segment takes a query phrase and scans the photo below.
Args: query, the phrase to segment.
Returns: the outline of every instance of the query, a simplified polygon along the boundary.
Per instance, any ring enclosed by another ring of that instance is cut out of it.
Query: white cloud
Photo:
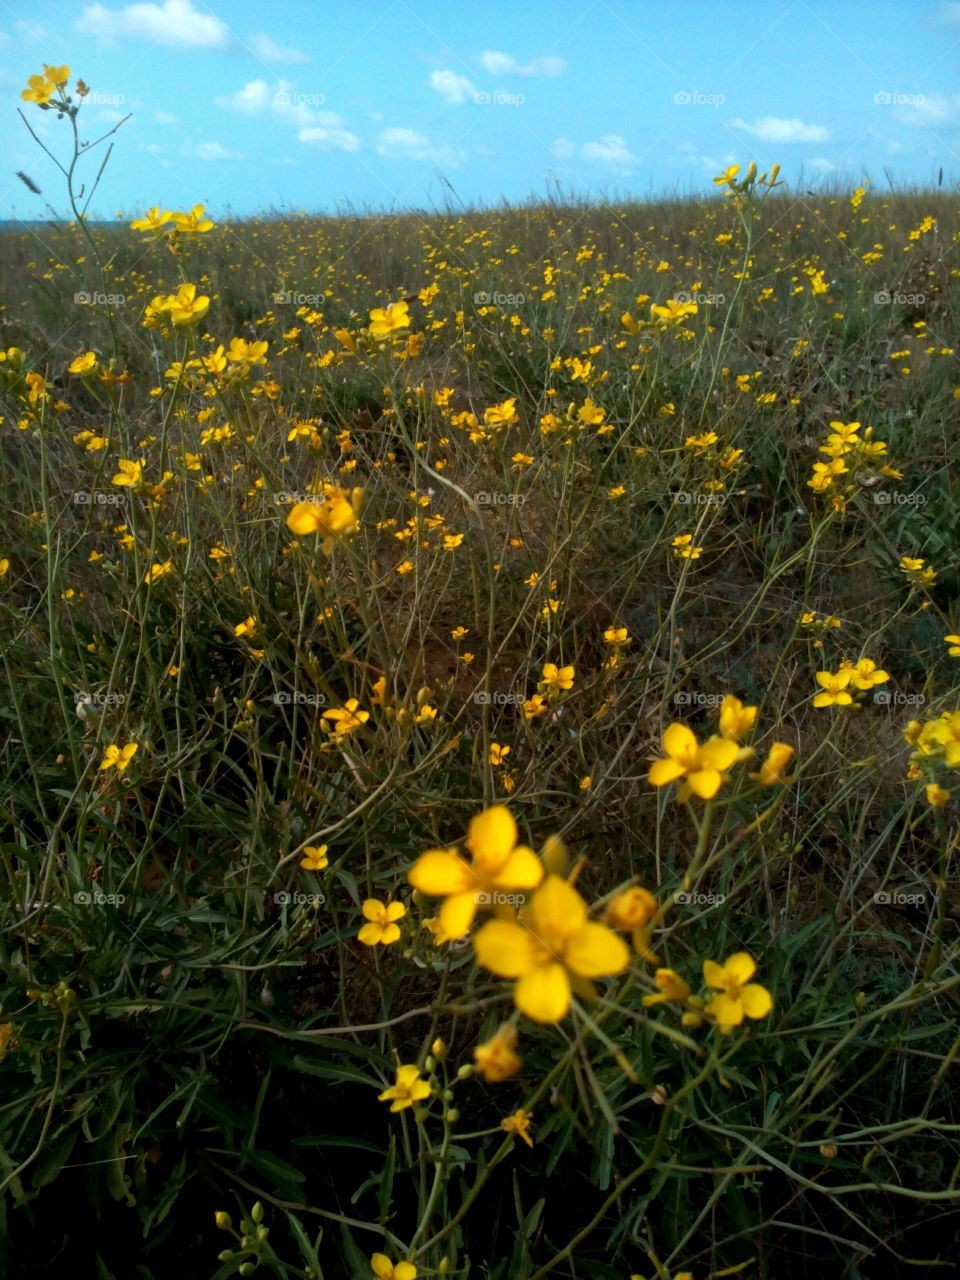
[[[922,95],[914,95],[905,105],[898,107],[895,114],[898,121],[912,126],[928,128],[953,124],[960,120],[960,96]]]
[[[463,153],[447,147],[439,147],[432,145],[426,136],[411,128],[393,126],[382,130],[377,137],[377,153],[383,157],[419,161],[426,161],[456,167],[462,163],[464,158]]]
[[[338,123],[318,124],[301,128],[298,134],[299,141],[305,144],[313,144],[325,149],[332,148],[354,153],[361,148],[360,139],[350,131],[341,127],[337,118],[330,113],[321,113],[330,117]]]
[[[224,148],[218,141],[208,141],[195,145],[188,142],[183,148],[183,154],[204,161],[223,161],[239,159],[240,153]]]
[[[431,87],[449,102],[457,104],[473,98],[475,87],[469,79],[451,70],[438,70],[431,73],[429,83]]]
[[[806,161],[806,166],[820,173],[827,173],[836,171],[838,167],[835,163],[826,158],[816,157]]]
[[[168,112],[160,110],[155,110],[153,116],[156,123],[167,126],[175,125],[179,123],[178,117]]]
[[[172,47],[192,47],[212,49],[227,49],[233,42],[227,25],[212,14],[198,12],[189,0],[163,0],[162,4],[138,3],[119,10],[110,10],[98,3],[86,6],[75,25],[79,30],[108,39],[126,36]]]
[[[829,140],[829,131],[823,126],[808,124],[797,118],[788,119],[772,116],[766,116],[751,124],[738,117],[731,123],[734,127],[764,142],[776,144],[824,142]]]
[[[264,33],[256,33],[247,43],[252,52],[265,62],[299,64],[309,62],[309,57],[300,51],[288,46],[279,45],[271,36]]]
[[[479,60],[484,69],[491,75],[505,76],[507,75],[555,77],[564,73],[567,68],[566,60],[553,56],[543,56],[535,58],[524,65],[512,56],[499,51],[487,50],[480,54]]]
[[[614,134],[606,134],[602,138],[578,145],[566,137],[556,138],[551,145],[551,152],[557,159],[567,161],[577,159],[624,173],[630,171],[638,161],[621,136]]]
[[[951,24],[960,24],[960,3],[948,3],[943,6],[941,14],[941,20],[946,23]]]
[[[335,113],[316,109],[323,102],[323,95],[296,91],[289,81],[281,80],[271,87],[266,80],[258,79],[249,82],[239,91],[216,99],[217,105],[241,114],[264,118],[271,117],[298,129],[298,140],[303,143],[353,152],[360,149],[360,139],[345,127],[341,118]]]
[[[582,154],[585,159],[602,165],[620,169],[630,169],[638,160],[626,145],[624,139],[618,135],[609,134],[597,141],[589,142],[583,145]]]

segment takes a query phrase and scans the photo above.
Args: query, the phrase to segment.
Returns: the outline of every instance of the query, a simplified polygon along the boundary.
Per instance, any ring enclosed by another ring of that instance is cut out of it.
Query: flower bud
[[[232,1226],[232,1219],[229,1213],[222,1211],[216,1211],[215,1218],[216,1226],[222,1230],[230,1230]]]

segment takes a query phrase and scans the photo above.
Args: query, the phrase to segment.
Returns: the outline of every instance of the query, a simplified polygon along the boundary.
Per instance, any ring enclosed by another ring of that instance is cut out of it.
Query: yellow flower
[[[321,501],[310,501],[295,504],[288,515],[287,527],[298,536],[320,533],[323,537],[322,549],[325,555],[330,553],[335,539],[354,534],[358,527],[358,510],[363,493],[359,489],[349,493],[331,485]]]
[[[166,224],[170,222],[171,214],[167,211],[161,211],[159,207],[155,206],[149,209],[143,218],[135,220],[130,224],[131,229],[154,234],[163,234],[166,228]]]
[[[299,865],[304,869],[314,871],[323,871],[329,866],[327,855],[328,846],[325,844],[320,846],[306,846],[303,851],[304,855]]]
[[[813,697],[813,706],[820,708],[836,705],[843,706],[852,704],[853,699],[847,688],[852,678],[852,668],[846,668],[834,673],[823,671],[816,673],[816,679],[822,691]]]
[[[721,704],[719,716],[719,723],[720,735],[724,738],[738,743],[751,730],[755,722],[758,708],[745,705],[733,695],[727,694]]]
[[[573,665],[559,667],[553,663],[544,663],[542,671],[542,676],[537,688],[551,698],[557,697],[561,691],[569,691],[573,686],[575,674],[575,669]]]
[[[499,404],[484,410],[483,419],[485,424],[489,426],[501,427],[512,423],[517,419],[516,406],[516,397],[512,397]]]
[[[732,164],[720,174],[713,178],[713,182],[719,186],[728,185],[732,185],[733,181],[739,173],[741,166],[738,164]]]
[[[395,1113],[410,1107],[416,1102],[428,1097],[431,1092],[430,1084],[421,1078],[419,1068],[413,1064],[398,1066],[396,1074],[396,1083],[382,1092],[377,1099],[381,1101],[391,1101],[390,1112]]]
[[[504,765],[506,756],[510,754],[511,750],[511,746],[495,743],[490,743],[489,764],[499,766]]]
[[[484,924],[473,939],[477,962],[500,977],[517,980],[513,996],[518,1009],[534,1020],[545,1023],[557,1022],[569,1012],[573,987],[587,999],[593,995],[591,980],[621,973],[629,964],[629,950],[620,938],[605,925],[588,921],[586,903],[568,882],[551,874],[534,893],[529,905],[516,921],[494,919]]]
[[[21,99],[30,102],[34,102],[39,105],[46,105],[56,90],[56,86],[45,76],[35,74],[28,77],[28,87],[21,92]]]
[[[173,571],[173,562],[169,560],[163,563],[154,563],[149,569],[144,577],[144,584],[151,585]]]
[[[618,647],[630,644],[631,641],[627,627],[611,627],[606,628],[603,634],[603,638],[605,643],[614,647]]]
[[[532,1115],[521,1108],[513,1114],[501,1120],[500,1127],[504,1132],[516,1134],[532,1149],[534,1143],[529,1131]]]
[[[417,1268],[413,1263],[402,1261],[395,1264],[391,1263],[388,1257],[381,1253],[374,1253],[370,1261],[374,1276],[379,1280],[414,1280],[417,1275]]]
[[[375,338],[384,338],[397,331],[409,327],[411,323],[408,312],[408,304],[405,300],[390,304],[385,308],[376,308],[370,311],[369,334]]]
[[[235,636],[240,637],[252,634],[256,629],[257,621],[254,615],[250,615],[242,622],[235,625],[234,630]]]
[[[706,959],[703,963],[703,973],[706,984],[719,992],[706,1006],[705,1013],[716,1020],[719,1029],[725,1031],[739,1025],[745,1016],[756,1020],[768,1015],[772,1007],[772,997],[764,987],[749,981],[756,971],[756,964],[747,952],[738,952],[728,958],[722,966],[714,961]]]
[[[493,805],[471,820],[465,844],[473,859],[468,863],[460,854],[457,848],[429,850],[420,856],[408,874],[409,883],[422,894],[445,899],[438,913],[440,927],[435,938],[438,944],[462,937],[470,930],[478,906],[496,905],[497,893],[513,893],[535,888],[542,880],[544,868],[531,849],[517,843],[517,827],[509,809],[502,805]]]
[[[112,477],[112,484],[116,486],[134,486],[140,482],[144,463],[140,461],[128,460],[120,458],[118,462],[118,472]]]
[[[639,886],[634,886],[610,899],[604,914],[604,922],[615,929],[627,932],[646,926],[658,913],[659,905],[656,897],[647,890]]]
[[[684,1004],[688,1001],[691,995],[691,990],[688,984],[674,970],[667,968],[660,968],[655,972],[654,981],[658,989],[657,993],[644,996],[642,1002],[645,1007],[650,1007],[668,1001],[673,1001]]]
[[[724,780],[723,774],[734,762],[738,754],[737,744],[724,738],[712,737],[700,747],[693,732],[678,722],[667,727],[662,739],[662,746],[667,756],[654,762],[648,773],[648,779],[653,786],[661,787],[683,777],[684,782],[678,792],[678,799],[685,800],[691,792],[703,799],[709,799],[716,795]]]
[[[366,946],[389,945],[397,941],[401,935],[399,925],[395,922],[406,915],[406,906],[401,902],[391,902],[386,904],[376,899],[366,899],[362,905],[362,913],[368,923],[362,926],[358,934],[358,940]]]
[[[114,744],[108,745],[104,757],[99,766],[100,771],[116,768],[118,774],[122,774],[128,767],[138,749],[138,743],[129,743],[121,748]]]
[[[956,657],[960,658],[960,635],[947,635],[943,638],[950,647],[948,649],[948,655],[952,657]]]
[[[751,773],[750,778],[765,787],[775,786],[784,781],[783,774],[795,754],[794,748],[790,745],[778,742],[774,742],[769,749],[766,759],[762,762],[757,772]]]
[[[525,700],[522,706],[522,711],[524,719],[528,721],[544,714],[548,708],[542,696],[538,693],[533,695],[530,699]]]
[[[85,375],[95,371],[97,364],[96,356],[94,352],[88,352],[75,358],[70,365],[68,370],[71,374],[80,375]]]
[[[675,557],[694,560],[701,557],[703,550],[703,546],[693,545],[693,539],[691,534],[683,534],[675,537],[671,542]]]
[[[174,228],[178,233],[187,234],[204,233],[213,228],[214,224],[212,220],[203,217],[205,207],[201,204],[197,204],[187,213],[181,213],[175,212],[168,215],[174,224]]]
[[[9,572],[10,562],[8,558],[0,558],[0,578],[3,578]]]
[[[367,722],[370,712],[363,710],[358,710],[359,704],[357,698],[351,698],[340,708],[334,708],[323,712],[323,719],[331,721],[333,727],[329,730],[337,737],[343,737]]]
[[[176,294],[167,296],[161,309],[168,314],[172,323],[178,327],[185,327],[204,317],[209,307],[210,299],[205,295],[198,296],[195,284],[180,284]]]
[[[489,1083],[497,1083],[505,1081],[515,1075],[522,1065],[522,1061],[514,1051],[518,1038],[516,1029],[510,1022],[501,1025],[495,1035],[489,1040],[476,1046],[474,1053],[477,1072]]]
[[[885,671],[878,668],[875,662],[867,658],[861,658],[850,670],[851,683],[857,690],[868,690],[889,680],[889,674]]]
[[[926,784],[925,791],[925,795],[928,802],[932,807],[945,807],[949,802],[952,794],[947,790],[935,783]]]

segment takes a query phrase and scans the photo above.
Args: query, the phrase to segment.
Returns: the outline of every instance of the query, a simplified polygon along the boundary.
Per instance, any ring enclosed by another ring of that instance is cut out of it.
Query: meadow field
[[[12,1277],[358,1280],[676,1280],[938,1276],[955,1266],[960,1186],[960,883],[960,370],[960,201],[953,190],[791,189],[775,167],[731,166],[700,199],[234,220],[162,204],[110,224],[87,221],[69,153],[84,95],[69,68],[46,68],[23,109],[61,112],[71,215],[1,231],[0,824],[0,1273]]]

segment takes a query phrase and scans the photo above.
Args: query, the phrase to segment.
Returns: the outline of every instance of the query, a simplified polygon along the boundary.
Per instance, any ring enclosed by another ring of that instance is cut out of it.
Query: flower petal
[[[724,967],[712,960],[705,960],[703,963],[703,974],[705,982],[709,987],[719,990],[725,989],[727,982],[727,975]]]
[[[532,850],[525,846],[517,846],[510,854],[491,882],[494,886],[509,889],[521,889],[534,888],[542,881],[544,874],[543,864]]]
[[[706,1013],[714,1017],[721,1028],[727,1028],[737,1026],[742,1022],[744,1015],[743,1005],[737,1000],[724,993],[716,996],[706,1007]]]
[[[586,924],[587,916],[586,903],[572,886],[561,877],[551,875],[546,878],[536,892],[527,913],[530,932],[539,938],[554,937],[573,939]]]
[[[518,1009],[532,1019],[544,1023],[553,1023],[563,1018],[569,1010],[571,997],[569,977],[562,964],[554,963],[532,969],[519,980],[514,991],[514,998]]]
[[[699,753],[699,760],[701,765],[722,772],[731,767],[737,757],[739,750],[738,744],[734,741],[720,737],[713,737],[704,744]]]
[[[685,764],[697,749],[697,741],[693,732],[686,726],[680,723],[672,723],[663,734],[662,741],[663,748],[667,755],[675,760]]]
[[[430,896],[444,896],[461,893],[478,887],[477,878],[467,862],[452,850],[431,850],[420,856],[408,873],[408,881],[415,889]]]
[[[597,978],[619,974],[629,965],[630,953],[624,941],[608,927],[598,923],[588,922],[567,946],[564,956],[566,965],[577,974],[585,978]]]
[[[494,805],[472,819],[469,825],[467,838],[465,842],[475,861],[494,871],[502,867],[516,844],[517,836],[516,824],[508,808],[502,805]]]
[[[741,1000],[744,1010],[748,1017],[756,1019],[765,1017],[770,1011],[773,1003],[771,993],[759,984],[749,984],[741,989]]]
[[[725,962],[723,967],[727,976],[741,985],[747,983],[756,971],[756,963],[748,952],[742,951],[730,956]]]
[[[697,796],[703,799],[711,799],[717,794],[722,782],[722,776],[716,769],[708,768],[687,774],[687,781],[690,788]]]
[[[440,944],[458,939],[468,933],[476,913],[476,893],[472,890],[465,893],[455,894],[446,898],[438,913],[440,927],[435,940]]]
[[[515,922],[500,920],[491,920],[482,926],[474,938],[474,949],[478,963],[499,976],[507,978],[518,978],[531,968],[534,941],[527,929]]]
[[[666,785],[683,775],[685,771],[685,766],[670,758],[664,758],[656,761],[651,765],[648,775],[648,781],[654,786],[658,787]]]
[[[398,920],[404,917],[406,913],[406,907],[404,903],[397,901],[387,904],[385,915],[385,921],[392,922]]]

